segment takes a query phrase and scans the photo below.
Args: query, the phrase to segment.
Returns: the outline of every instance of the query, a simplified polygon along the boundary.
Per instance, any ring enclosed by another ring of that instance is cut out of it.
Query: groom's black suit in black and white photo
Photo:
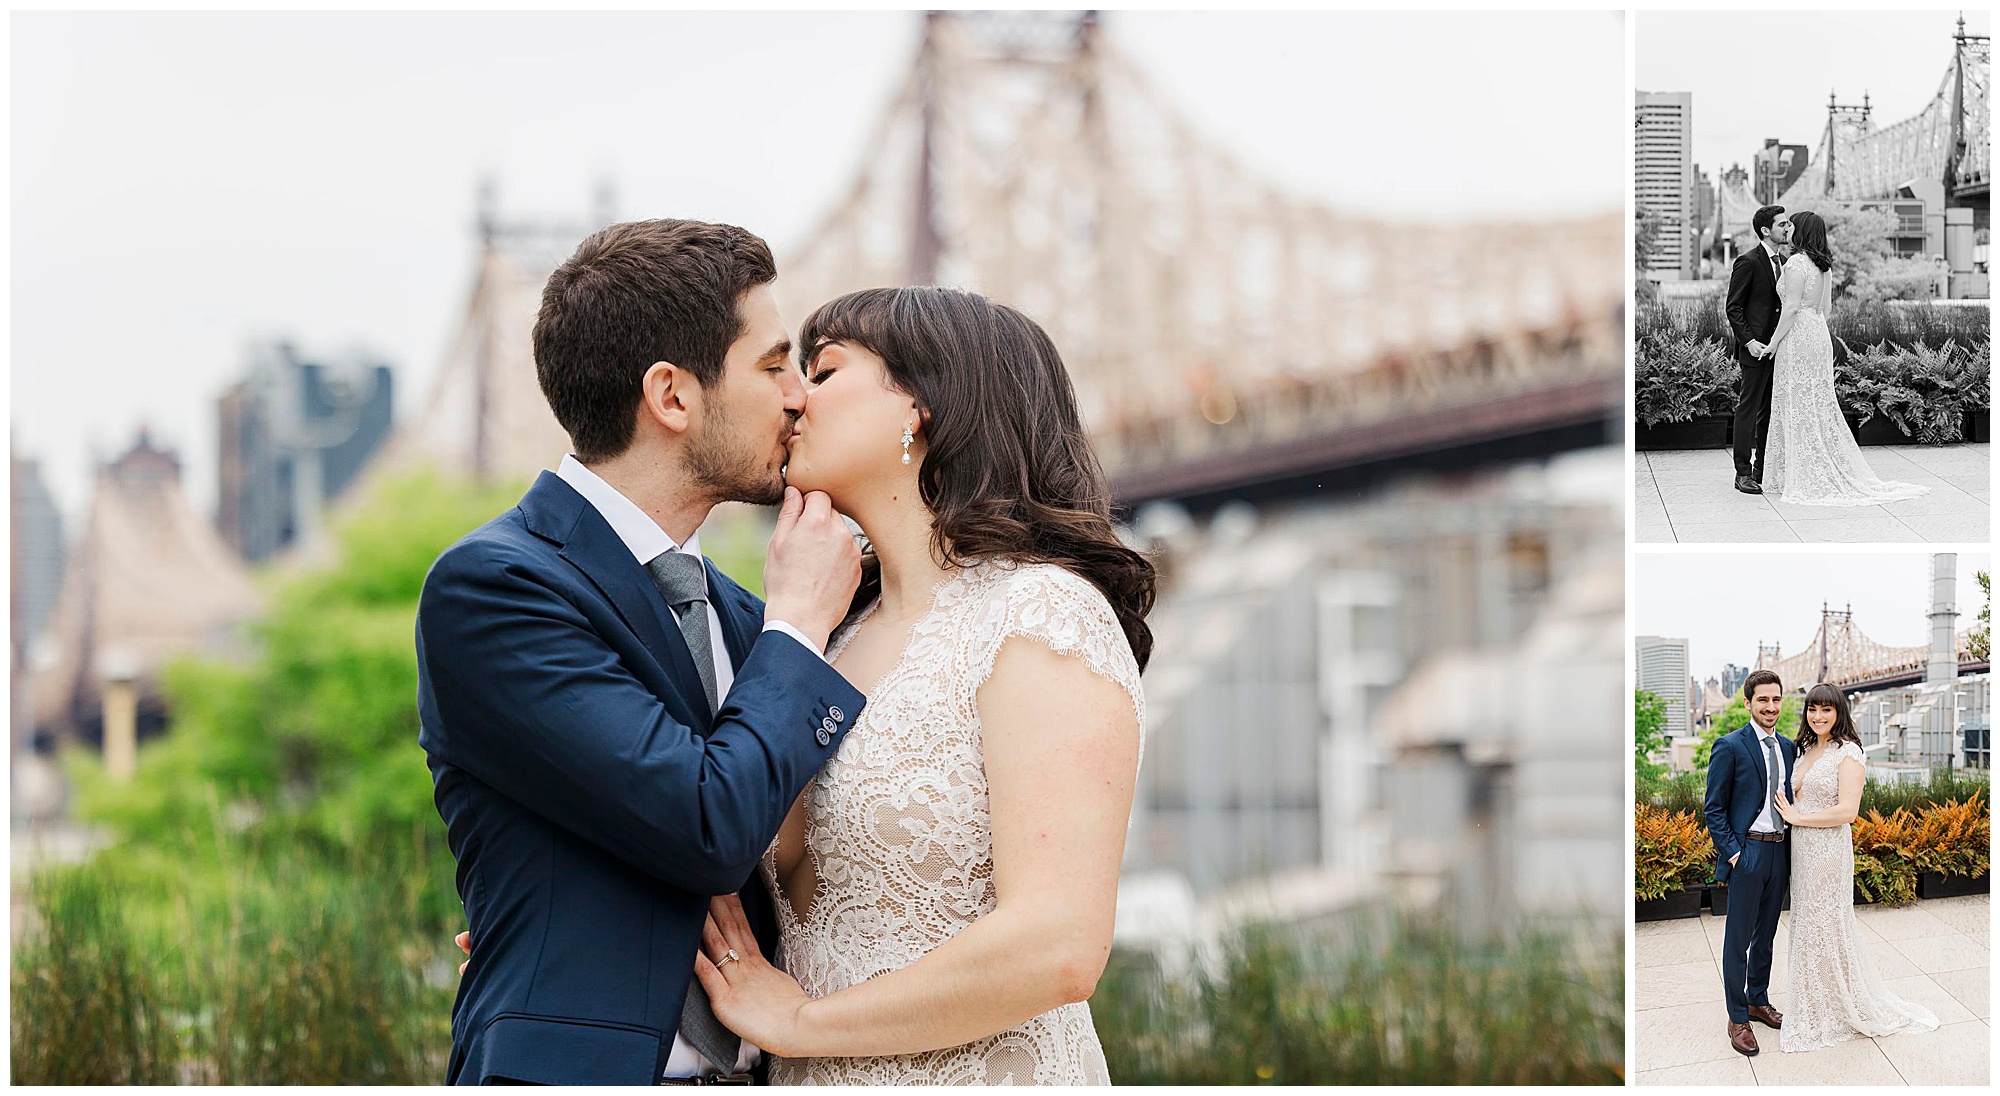
[[[1734,338],[1736,359],[1742,371],[1734,425],[1733,455],[1736,475],[1760,481],[1770,416],[1773,359],[1768,353],[1761,359],[1752,354],[1748,344],[1754,340],[1767,346],[1779,322],[1781,304],[1778,289],[1778,273],[1782,261],[1766,243],[1744,252],[1735,259],[1726,298],[1726,313]],[[1753,464],[1752,447],[1757,453]]]

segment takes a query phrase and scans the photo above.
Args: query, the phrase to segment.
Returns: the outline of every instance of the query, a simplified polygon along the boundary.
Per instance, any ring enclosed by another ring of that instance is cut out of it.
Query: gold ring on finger
[[[723,955],[716,965],[718,968],[731,962],[740,961],[741,957],[733,947],[725,950]]]

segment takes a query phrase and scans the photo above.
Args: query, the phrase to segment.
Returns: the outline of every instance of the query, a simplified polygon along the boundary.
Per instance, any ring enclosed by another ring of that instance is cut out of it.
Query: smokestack
[[[1957,676],[1955,645],[1955,553],[1938,553],[1933,556],[1932,605],[1929,615],[1931,630],[1930,650],[1925,673],[1925,682],[1954,682]]]

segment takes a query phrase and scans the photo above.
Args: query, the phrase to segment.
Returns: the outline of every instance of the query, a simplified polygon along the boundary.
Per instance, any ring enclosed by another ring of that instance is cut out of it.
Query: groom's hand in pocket
[[[469,942],[469,931],[459,933],[453,941],[468,955],[468,959],[459,966],[459,975],[463,976],[469,964],[470,947]]]

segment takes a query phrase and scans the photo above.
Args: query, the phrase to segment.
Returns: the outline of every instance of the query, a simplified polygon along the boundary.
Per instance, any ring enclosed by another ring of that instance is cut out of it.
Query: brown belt
[[[656,1085],[694,1086],[699,1085],[751,1085],[755,1083],[751,1073],[738,1073],[736,1074],[712,1074],[678,1077],[664,1077],[655,1082]]]
[[[1781,831],[1776,833],[1769,834],[1753,833],[1755,832],[1747,833],[1745,835],[1748,839],[1768,842],[1775,842],[1780,843],[1786,840],[1785,834]]]

